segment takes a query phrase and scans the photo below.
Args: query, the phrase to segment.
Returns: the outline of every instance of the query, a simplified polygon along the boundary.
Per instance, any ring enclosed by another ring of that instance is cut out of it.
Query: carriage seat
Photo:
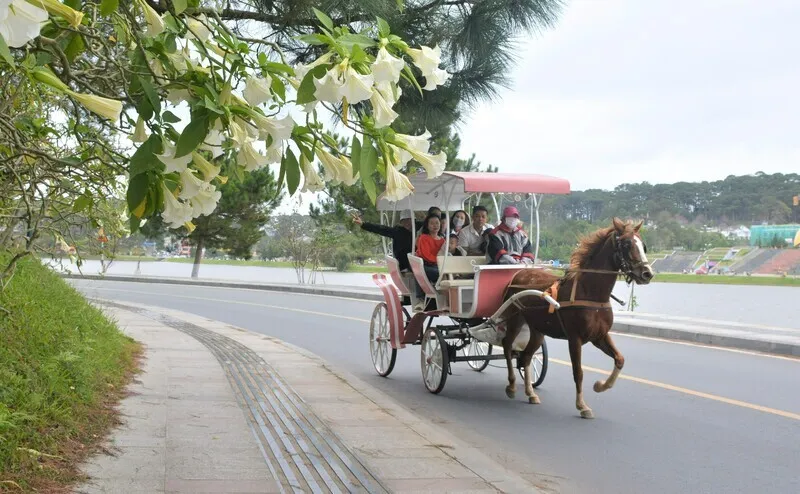
[[[445,256],[437,256],[437,261],[440,272],[443,278],[439,285],[443,289],[449,289],[450,287],[469,286],[473,286],[475,279],[454,279],[454,275],[474,275],[476,265],[486,264],[487,260],[485,256],[448,256],[445,263]]]

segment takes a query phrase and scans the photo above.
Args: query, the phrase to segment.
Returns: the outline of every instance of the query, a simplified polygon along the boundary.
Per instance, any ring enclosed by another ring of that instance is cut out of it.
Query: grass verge
[[[664,273],[659,273],[653,278],[653,282],[682,283],[709,284],[739,285],[762,286],[789,286],[800,287],[800,278],[795,278],[775,276],[741,276],[709,275],[678,274]]]
[[[126,336],[96,308],[89,304],[83,296],[35,259],[30,257],[21,260],[9,285],[0,294],[0,422],[0,491],[68,492],[68,486],[82,479],[78,466],[89,454],[97,451],[103,438],[119,420],[115,407],[138,366],[139,344]],[[0,266],[5,266],[11,257],[0,251]]]

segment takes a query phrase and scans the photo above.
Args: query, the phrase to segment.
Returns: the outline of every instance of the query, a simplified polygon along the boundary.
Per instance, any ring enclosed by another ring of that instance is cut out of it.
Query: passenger
[[[462,228],[458,234],[459,238],[458,245],[470,256],[481,256],[486,254],[486,247],[484,243],[483,233],[487,231],[491,231],[492,226],[487,224],[488,216],[488,211],[484,206],[478,205],[472,209],[472,220],[470,224]]]
[[[504,209],[501,224],[490,232],[487,250],[487,256],[491,264],[532,264],[534,260],[530,241],[519,224],[519,213],[516,207],[510,205]]]
[[[458,235],[458,233],[462,230],[464,226],[469,224],[470,220],[465,210],[458,210],[451,215],[450,228],[450,233]]]
[[[451,233],[447,244],[443,244],[441,249],[439,255],[445,255],[445,249],[447,249],[449,256],[466,256],[466,252],[462,248],[458,246],[458,235]]]
[[[439,217],[443,225],[446,219],[446,215],[442,212],[440,208],[435,206],[433,206],[428,209],[427,214],[428,216],[433,215]],[[420,233],[424,224],[423,222],[417,229],[417,233]],[[440,230],[444,230],[443,228]]]
[[[438,254],[445,242],[445,238],[440,235],[441,223],[440,217],[435,214],[429,214],[424,220],[421,234],[417,240],[416,255],[423,259],[425,272],[428,279],[433,284],[437,283],[439,276],[439,271],[437,261]],[[421,287],[417,285],[417,297],[422,300],[425,295]],[[422,301],[414,309],[422,308]]]
[[[361,226],[361,229],[373,233],[392,239],[392,249],[394,258],[398,261],[398,264],[401,271],[410,271],[410,266],[407,254],[411,253],[412,243],[412,229],[411,212],[407,210],[401,212],[399,224],[392,227],[378,224],[364,222],[359,216],[353,214],[353,219],[354,223]]]

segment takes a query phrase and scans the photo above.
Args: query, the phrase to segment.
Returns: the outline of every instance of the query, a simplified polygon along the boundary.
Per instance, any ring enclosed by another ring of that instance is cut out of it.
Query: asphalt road
[[[595,420],[581,420],[574,406],[574,392],[567,347],[562,341],[548,340],[551,363],[545,382],[538,390],[542,405],[528,405],[520,388],[515,402],[504,397],[505,371],[497,361],[482,373],[473,372],[465,363],[455,364],[441,395],[431,395],[423,388],[418,347],[410,346],[398,353],[397,364],[389,379],[375,376],[368,349],[368,321],[375,303],[334,298],[249,290],[72,280],[87,295],[175,308],[274,336],[310,350],[387,393],[416,412],[430,418],[455,435],[473,443],[535,481],[540,487],[563,493],[734,493],[739,492],[800,493],[800,361],[618,334],[615,339],[627,362],[617,386],[602,395],[593,392],[590,385],[603,376],[592,368],[609,372],[613,362],[594,347],[586,346],[583,353],[585,398],[595,412]]]

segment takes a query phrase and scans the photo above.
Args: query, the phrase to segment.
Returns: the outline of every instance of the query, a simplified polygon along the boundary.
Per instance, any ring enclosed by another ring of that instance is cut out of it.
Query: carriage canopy
[[[407,198],[397,202],[388,201],[383,193],[378,199],[376,208],[380,211],[393,211],[411,208],[416,211],[426,210],[432,206],[451,211],[459,210],[466,199],[475,194],[505,193],[514,194],[570,194],[570,184],[568,180],[551,176],[532,174],[445,171],[441,176],[434,179],[428,179],[425,173],[409,177],[415,191]]]

